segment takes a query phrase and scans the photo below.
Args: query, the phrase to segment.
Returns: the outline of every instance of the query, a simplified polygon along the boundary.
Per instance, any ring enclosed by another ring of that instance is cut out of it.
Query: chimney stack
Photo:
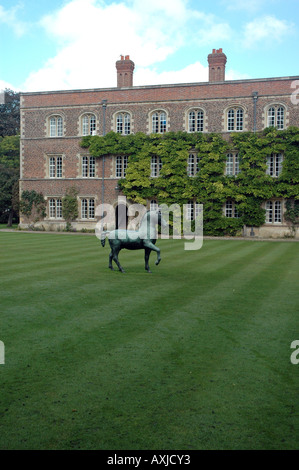
[[[209,82],[220,82],[225,80],[225,66],[227,59],[226,55],[222,52],[222,48],[221,48],[217,50],[213,49],[211,54],[208,55],[209,71]]]
[[[133,85],[133,73],[135,66],[134,62],[131,60],[129,55],[124,56],[122,54],[121,57],[116,63],[117,75],[117,86],[118,88],[127,87],[132,87]]]

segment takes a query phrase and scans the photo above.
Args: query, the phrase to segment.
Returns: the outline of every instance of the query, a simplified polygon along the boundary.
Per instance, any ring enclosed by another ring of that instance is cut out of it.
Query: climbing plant
[[[272,198],[281,198],[294,201],[299,201],[299,129],[293,127],[283,131],[270,127],[259,133],[233,133],[227,139],[218,134],[175,132],[147,135],[141,133],[125,136],[111,132],[104,136],[85,136],[81,143],[82,147],[88,148],[91,155],[98,157],[109,155],[129,155],[126,177],[119,181],[119,186],[125,196],[133,202],[145,204],[148,199],[156,199],[160,204],[164,203],[169,205],[174,203],[182,205],[191,200],[204,204],[204,234],[209,235],[234,235],[240,231],[243,225],[259,226],[265,223],[265,211],[261,204]],[[282,153],[284,157],[281,175],[275,178],[267,174],[267,157],[273,153]],[[238,152],[240,172],[234,176],[225,176],[226,157],[229,152]],[[199,171],[191,178],[187,173],[187,165],[188,155],[193,151],[199,157]],[[232,200],[238,207],[239,218],[224,217],[223,208],[226,200]],[[158,177],[151,177],[151,160],[154,156],[159,158],[162,165]],[[287,206],[287,215],[294,218],[291,206]]]
[[[39,220],[40,218],[45,217],[46,213],[46,203],[43,195],[40,191],[39,193],[34,190],[30,191],[26,190],[22,192],[20,200],[20,212],[24,215],[28,217],[32,215],[33,209],[36,213],[35,221]]]

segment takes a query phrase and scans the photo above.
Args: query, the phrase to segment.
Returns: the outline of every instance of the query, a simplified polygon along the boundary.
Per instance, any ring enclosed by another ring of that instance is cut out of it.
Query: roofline
[[[252,83],[256,83],[268,81],[293,80],[299,80],[299,76],[288,76],[284,77],[261,78],[253,79],[228,80],[217,82],[208,82],[210,81],[202,82],[185,83],[169,84],[149,85],[126,87],[95,88],[91,89],[71,89],[61,90],[26,92],[20,92],[20,96],[31,95],[40,95],[57,94],[80,93],[100,92],[133,90],[148,89],[171,88],[179,87],[200,86],[205,86],[224,85],[229,84]]]

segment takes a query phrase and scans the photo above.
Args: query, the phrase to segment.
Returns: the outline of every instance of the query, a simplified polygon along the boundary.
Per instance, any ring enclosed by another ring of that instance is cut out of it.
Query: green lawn
[[[297,449],[299,440],[298,396],[299,384],[299,366],[291,363],[291,342],[299,339],[298,303],[299,253],[297,241],[274,242],[231,240],[205,240],[201,251],[184,251],[184,240],[159,240],[162,258],[160,266],[155,266],[155,253],[150,257],[152,274],[144,272],[143,251],[121,251],[120,260],[126,270],[126,275],[108,270],[108,246],[103,247],[94,235],[0,233],[1,271],[1,312],[0,339],[5,343],[5,364],[0,366],[0,449],[148,449],[181,450],[204,449]]]

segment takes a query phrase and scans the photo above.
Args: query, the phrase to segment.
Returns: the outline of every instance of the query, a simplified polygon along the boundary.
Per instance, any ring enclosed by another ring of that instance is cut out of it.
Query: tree
[[[19,166],[20,154],[19,150],[20,146],[20,138],[16,135],[0,137],[0,220],[2,223],[6,223],[11,226],[14,218],[17,220],[19,205],[18,201],[19,197],[18,195],[19,187],[18,183],[19,177]]]
[[[3,223],[7,223],[8,226],[11,226],[14,218],[18,211],[18,187],[19,173],[16,169],[7,167],[1,164],[0,165],[0,221]]]
[[[75,187],[71,187],[66,191],[65,195],[62,200],[62,211],[63,217],[66,221],[66,230],[68,231],[72,231],[72,229],[71,222],[77,218],[78,216],[78,207],[77,196],[79,192]]]
[[[4,94],[4,103],[0,104],[0,136],[4,137],[7,136],[11,136],[19,134],[20,130],[20,94],[10,89],[5,89]]]

